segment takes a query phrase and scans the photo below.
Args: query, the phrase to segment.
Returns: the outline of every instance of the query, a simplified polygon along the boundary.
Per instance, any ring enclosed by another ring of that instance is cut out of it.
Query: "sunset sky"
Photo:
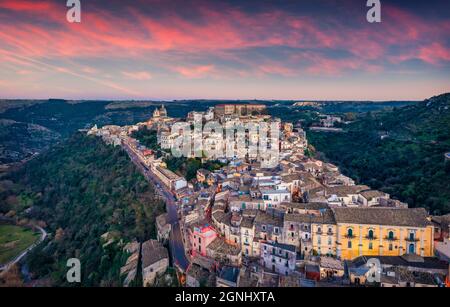
[[[373,25],[366,21],[366,0],[297,0],[293,1],[235,0],[224,1],[180,0],[81,0],[83,21],[79,24],[68,23],[66,19],[66,0],[43,1],[0,0],[0,98],[129,99],[250,99],[387,100],[406,99],[417,100],[450,91],[450,1],[416,1],[382,0],[382,23]]]

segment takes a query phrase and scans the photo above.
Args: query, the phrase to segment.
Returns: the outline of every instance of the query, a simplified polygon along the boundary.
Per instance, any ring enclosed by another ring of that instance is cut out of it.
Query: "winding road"
[[[19,262],[22,259],[34,248],[44,241],[48,234],[42,227],[36,226],[35,226],[41,233],[41,235],[38,241],[37,241],[31,245],[12,260],[4,265],[0,266],[0,272],[7,271],[15,264]]]

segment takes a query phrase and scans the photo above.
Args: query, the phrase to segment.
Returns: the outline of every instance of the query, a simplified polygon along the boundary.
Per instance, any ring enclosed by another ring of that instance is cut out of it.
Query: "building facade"
[[[400,256],[406,254],[416,254],[422,257],[430,257],[434,255],[433,225],[428,221],[426,211],[422,208],[404,209],[392,208],[335,208],[333,210],[336,221],[336,231],[337,257],[344,259],[352,259],[362,255],[369,256]]]

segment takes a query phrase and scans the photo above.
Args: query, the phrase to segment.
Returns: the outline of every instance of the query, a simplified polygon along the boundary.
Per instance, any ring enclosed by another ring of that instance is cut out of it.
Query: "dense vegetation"
[[[106,145],[96,138],[77,133],[65,142],[54,146],[47,152],[27,163],[23,168],[9,176],[4,182],[13,181],[14,187],[0,192],[1,212],[17,211],[17,215],[21,215],[32,219],[45,221],[51,238],[34,250],[28,257],[28,264],[35,277],[50,277],[54,284],[65,285],[66,262],[68,258],[76,257],[80,259],[82,267],[82,285],[87,286],[110,285],[121,285],[119,270],[126,260],[127,255],[123,251],[121,241],[126,242],[134,239],[143,240],[155,237],[154,217],[163,212],[163,204],[155,198],[154,190],[136,169],[127,156],[121,149]],[[106,240],[101,239],[101,235],[108,232],[110,238],[115,239],[115,243],[103,246]]]
[[[141,144],[150,149],[154,151],[154,153],[157,158],[161,157],[164,152],[160,147],[158,143],[157,135],[157,131],[155,130],[147,129],[149,128],[146,127],[142,128],[137,131],[133,132],[132,137],[138,140]]]
[[[202,162],[200,158],[193,158],[177,157],[170,156],[164,159],[164,161],[167,165],[167,168],[174,172],[178,173],[184,177],[189,181],[195,177],[198,170],[202,168],[212,171],[217,170],[221,168],[227,164],[225,164],[214,160]]]
[[[416,105],[398,108],[391,111],[369,112],[345,128],[347,132],[338,134],[333,133],[313,132],[308,133],[309,141],[328,159],[340,166],[344,174],[356,179],[360,183],[365,183],[376,189],[382,190],[414,207],[426,207],[434,214],[442,214],[450,212],[450,162],[445,162],[444,153],[450,151],[450,94],[444,94],[430,99]]]

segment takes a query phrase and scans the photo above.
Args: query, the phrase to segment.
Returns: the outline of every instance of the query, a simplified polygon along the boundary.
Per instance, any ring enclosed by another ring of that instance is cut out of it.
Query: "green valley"
[[[357,120],[345,126],[345,133],[328,133],[308,131],[308,140],[316,148],[318,157],[325,156],[328,160],[339,165],[343,173],[357,180],[358,183],[367,184],[373,188],[382,190],[401,200],[406,202],[412,207],[424,207],[434,214],[444,214],[450,212],[450,162],[445,162],[444,153],[450,151],[450,94],[445,94],[428,99],[418,104],[385,111],[369,112],[359,116]]]
[[[65,279],[67,258],[78,257],[82,264],[82,286],[121,286],[120,268],[125,262],[128,255],[122,250],[125,243],[135,239],[139,241],[155,238],[155,217],[165,211],[163,203],[155,197],[154,190],[136,169],[125,152],[118,147],[108,146],[95,137],[88,137],[80,133],[76,133],[66,141],[55,145],[51,149],[25,164],[21,169],[8,175],[2,182],[13,182],[13,188],[3,190],[0,194],[0,213],[14,212],[17,219],[29,219],[45,221],[49,238],[33,250],[26,259],[33,278],[50,280],[51,284],[68,285]],[[107,240],[101,237],[108,232]],[[26,207],[21,200],[26,199]]]

